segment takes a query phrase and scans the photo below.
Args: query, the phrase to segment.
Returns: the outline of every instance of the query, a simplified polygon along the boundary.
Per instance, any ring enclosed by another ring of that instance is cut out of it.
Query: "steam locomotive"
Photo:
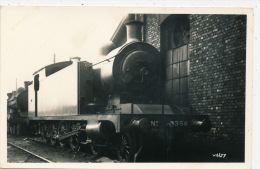
[[[140,40],[140,35],[142,22],[134,20],[125,23],[127,30],[127,42],[121,46],[113,50],[99,62],[94,64],[84,61],[80,61],[80,58],[76,57],[68,61],[51,64],[35,72],[32,84],[27,85],[26,90],[22,90],[27,94],[24,100],[28,106],[21,112],[27,112],[26,117],[22,121],[30,126],[30,128],[42,138],[44,142],[63,146],[67,144],[74,150],[79,149],[80,145],[88,145],[92,153],[97,154],[106,151],[116,152],[115,153],[120,161],[135,161],[141,152],[152,144],[157,144],[158,148],[163,150],[167,156],[171,154],[173,142],[178,133],[191,132],[207,132],[211,129],[211,124],[207,115],[184,115],[183,111],[175,106],[164,104],[163,83],[162,77],[164,73],[160,54],[156,48],[151,45]],[[8,106],[11,110],[11,99],[9,98],[8,102]]]
[[[21,87],[17,89],[17,90],[7,94],[8,97],[7,102],[7,119],[8,129],[8,133],[20,135],[21,127],[25,125],[21,125],[23,124],[26,124],[26,119],[28,115],[28,89],[26,89]],[[25,82],[25,86],[27,86],[31,83],[27,81]]]

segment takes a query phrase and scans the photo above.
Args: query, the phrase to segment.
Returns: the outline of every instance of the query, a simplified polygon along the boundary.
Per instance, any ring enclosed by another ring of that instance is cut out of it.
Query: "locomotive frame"
[[[142,150],[154,144],[160,143],[163,147],[158,147],[167,160],[171,161],[172,155],[172,147],[176,138],[184,132],[208,132],[212,126],[207,115],[184,115],[182,110],[175,106],[168,105],[164,104],[161,98],[161,74],[163,73],[159,53],[152,45],[140,41],[140,33],[142,22],[131,19],[134,18],[130,15],[125,23],[127,27],[127,42],[123,45],[113,50],[100,62],[96,64],[92,64],[84,61],[80,61],[77,57],[69,61],[52,64],[45,67],[34,73],[34,83],[28,86],[28,113],[27,122],[34,134],[40,135],[45,142],[54,145],[58,143],[63,147],[66,143],[74,150],[79,149],[80,144],[89,145],[92,153],[97,154],[103,151],[114,151],[120,161],[137,161],[138,156]],[[66,95],[63,93],[66,89]]]

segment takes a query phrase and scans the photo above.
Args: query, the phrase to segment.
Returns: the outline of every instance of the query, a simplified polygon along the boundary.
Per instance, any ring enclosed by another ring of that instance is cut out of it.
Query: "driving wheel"
[[[120,134],[118,140],[117,154],[118,160],[124,162],[128,162],[133,161],[133,157],[135,152],[136,143],[133,134],[127,133],[123,133],[125,134]]]

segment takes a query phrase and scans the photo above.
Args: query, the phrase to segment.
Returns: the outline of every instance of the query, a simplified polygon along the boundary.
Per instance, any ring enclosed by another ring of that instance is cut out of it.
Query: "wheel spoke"
[[[96,147],[95,143],[91,143],[90,146],[91,153],[94,155],[97,155],[99,152],[98,148]]]
[[[70,141],[70,148],[74,151],[78,150],[79,146],[79,142],[77,138],[77,136],[71,136]]]
[[[128,133],[124,133],[126,134],[121,134],[119,138],[119,144],[118,144],[119,146],[117,151],[118,159],[121,161],[131,161],[133,157],[135,149],[135,141],[133,137],[133,136]]]
[[[61,121],[60,123],[59,121],[58,129],[58,133],[59,135],[63,135],[67,133],[65,132],[68,131],[67,126],[68,126],[66,121]],[[64,140],[59,141],[60,148],[61,147],[66,147],[64,146],[68,144],[68,140],[66,139]]]

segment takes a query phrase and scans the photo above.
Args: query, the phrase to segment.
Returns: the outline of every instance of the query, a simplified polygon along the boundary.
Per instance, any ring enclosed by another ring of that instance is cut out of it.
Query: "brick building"
[[[189,15],[170,15],[146,14],[144,15],[136,15],[136,17],[144,22],[143,35],[143,41],[150,43],[156,47],[160,52],[165,66],[166,75],[164,78],[165,102],[181,107],[188,114],[204,114],[209,115],[212,122],[212,128],[209,133],[191,134],[186,134],[182,146],[185,151],[196,152],[200,152],[199,155],[191,159],[195,161],[227,161],[231,162],[240,161],[244,161],[245,119],[245,81],[246,59],[246,26],[247,20],[246,15],[199,15],[195,14]],[[222,159],[213,157],[213,153],[222,153],[227,155]]]

